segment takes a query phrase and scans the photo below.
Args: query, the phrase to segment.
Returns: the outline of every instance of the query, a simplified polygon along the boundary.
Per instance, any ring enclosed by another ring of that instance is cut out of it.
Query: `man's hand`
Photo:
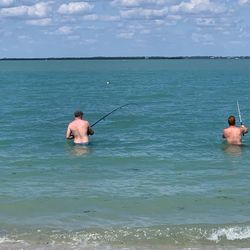
[[[243,133],[243,135],[248,133],[248,128],[243,125],[241,125],[242,135]]]
[[[89,135],[93,135],[94,133],[94,131],[89,125],[87,133]]]
[[[75,139],[74,138],[74,136],[72,132],[70,132],[70,135],[66,138],[69,140]]]

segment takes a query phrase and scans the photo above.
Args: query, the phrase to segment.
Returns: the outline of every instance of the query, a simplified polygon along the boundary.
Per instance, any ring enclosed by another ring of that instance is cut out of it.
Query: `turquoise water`
[[[249,101],[248,94],[250,90],[250,60],[107,60],[11,61],[0,61],[1,106],[0,111],[0,249],[151,249],[240,249],[250,247],[250,157],[249,134],[243,138],[244,147],[226,147],[221,138],[223,128],[227,126],[227,117],[231,114],[237,115],[237,100],[239,100],[243,121],[247,126],[250,119]],[[116,108],[127,103],[131,104],[113,113],[94,127],[95,135],[91,137],[91,144],[88,148],[73,146],[65,137],[67,125],[73,118],[73,112],[77,109],[84,110],[86,119],[92,124],[104,115]]]

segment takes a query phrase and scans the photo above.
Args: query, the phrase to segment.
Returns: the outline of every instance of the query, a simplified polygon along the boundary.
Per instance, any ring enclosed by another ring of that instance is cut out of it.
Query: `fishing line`
[[[130,103],[123,105],[113,110],[107,114],[102,117],[91,125],[91,127],[95,126],[96,124],[103,120],[110,115],[116,111],[126,106],[131,105],[135,105],[133,103]]]

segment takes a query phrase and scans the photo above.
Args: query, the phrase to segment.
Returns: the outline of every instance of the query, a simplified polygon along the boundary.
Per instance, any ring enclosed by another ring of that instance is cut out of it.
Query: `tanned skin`
[[[79,144],[87,144],[89,141],[89,135],[93,135],[94,134],[94,130],[91,127],[88,121],[83,119],[83,112],[79,111],[76,111],[75,114],[75,120],[70,123],[69,123],[66,134],[66,138],[69,139],[74,139],[74,143]]]
[[[239,127],[238,128],[235,124],[235,118],[232,114],[230,117],[229,115],[228,122],[229,126],[228,127],[224,129],[223,134],[223,138],[225,138],[227,142],[231,145],[242,145],[242,135],[247,134],[248,132],[248,128],[243,125],[242,125]]]

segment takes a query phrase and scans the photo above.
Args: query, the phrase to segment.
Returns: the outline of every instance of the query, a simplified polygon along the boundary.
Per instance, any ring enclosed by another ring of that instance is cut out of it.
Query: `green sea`
[[[22,60],[0,61],[0,214],[0,249],[33,249],[133,250],[198,249],[250,249],[250,135],[244,135],[242,147],[225,145],[222,138],[222,131],[227,125],[228,115],[235,115],[239,126],[237,103],[239,101],[243,122],[250,127],[249,93],[250,89],[250,60],[240,59],[124,60]],[[75,146],[64,138],[68,124],[72,121],[75,110],[82,110],[86,119],[92,124],[113,110],[128,103],[93,126],[95,132],[88,147]]]

